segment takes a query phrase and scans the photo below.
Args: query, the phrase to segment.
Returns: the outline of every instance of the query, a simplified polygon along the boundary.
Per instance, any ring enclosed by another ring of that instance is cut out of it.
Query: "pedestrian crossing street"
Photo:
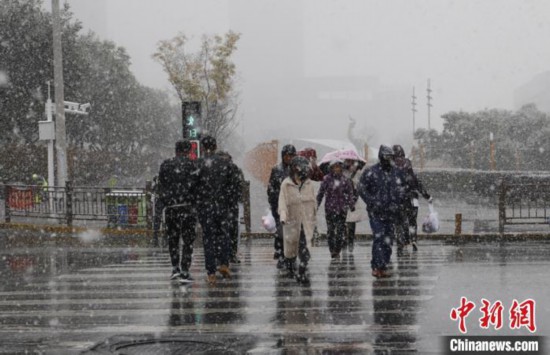
[[[219,336],[253,337],[254,341],[245,348],[252,353],[267,353],[281,350],[346,351],[361,353],[377,350],[415,351],[419,328],[418,319],[431,296],[438,279],[438,269],[448,260],[451,249],[435,242],[422,244],[418,252],[407,251],[400,258],[393,254],[391,268],[392,278],[375,280],[370,273],[370,243],[360,241],[353,252],[343,252],[339,260],[331,260],[326,243],[313,248],[309,268],[311,285],[304,286],[275,269],[271,240],[248,240],[241,244],[241,264],[231,265],[232,279],[224,280],[220,276],[215,286],[207,285],[201,247],[195,248],[191,273],[195,280],[191,285],[168,280],[171,269],[167,253],[143,249],[123,262],[100,265],[46,278],[39,278],[10,291],[0,291],[0,350],[23,349],[48,352],[85,350],[116,335],[165,337],[182,336],[215,339]]]

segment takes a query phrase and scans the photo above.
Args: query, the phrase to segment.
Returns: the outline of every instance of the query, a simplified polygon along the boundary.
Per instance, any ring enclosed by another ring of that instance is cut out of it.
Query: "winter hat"
[[[393,149],[386,145],[380,145],[378,156],[380,163],[385,164],[387,164],[393,159],[394,155]]]
[[[309,159],[313,158],[317,158],[316,150],[310,147],[302,149],[304,150],[298,151],[297,155],[302,156]]]
[[[296,154],[296,149],[293,145],[289,144],[284,146],[283,147],[281,151],[281,157],[285,157],[283,156],[288,155],[295,156]]]
[[[309,162],[306,158],[299,156],[297,156],[292,159],[290,165],[292,166],[290,167],[294,169],[297,171],[303,171],[309,169]]]
[[[217,149],[217,143],[215,138],[211,136],[206,136],[201,139],[201,143],[204,149],[208,151],[212,151]]]
[[[403,147],[400,145],[395,145],[391,148],[393,148],[393,150],[395,157],[399,158],[403,158],[405,157],[405,153]]]

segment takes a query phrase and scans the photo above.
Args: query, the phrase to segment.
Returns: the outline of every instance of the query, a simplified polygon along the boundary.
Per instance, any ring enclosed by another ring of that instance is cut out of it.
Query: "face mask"
[[[392,158],[391,160],[391,156],[382,156],[380,162],[380,164],[384,167],[390,167],[394,165],[394,162]]]
[[[307,170],[301,170],[297,171],[297,176],[302,180],[306,179],[308,175],[307,172]]]

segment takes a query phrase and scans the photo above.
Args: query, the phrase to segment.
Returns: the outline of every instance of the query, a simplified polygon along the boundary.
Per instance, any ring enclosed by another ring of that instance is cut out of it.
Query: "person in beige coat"
[[[284,248],[285,261],[289,276],[296,277],[299,283],[309,284],[309,278],[306,273],[308,262],[310,258],[309,248],[311,248],[313,235],[316,222],[316,212],[317,208],[316,197],[313,184],[309,178],[309,174],[310,164],[306,158],[298,156],[292,159],[290,176],[284,179],[281,185],[281,190],[279,196],[278,211],[283,228]],[[298,268],[298,275],[295,274],[297,256],[300,256],[300,264]]]

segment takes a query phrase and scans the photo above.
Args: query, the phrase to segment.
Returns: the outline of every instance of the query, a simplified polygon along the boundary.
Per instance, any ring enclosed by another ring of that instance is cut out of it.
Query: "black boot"
[[[297,282],[304,285],[309,285],[310,283],[309,277],[308,276],[306,272],[306,267],[304,266],[300,266],[298,271],[298,275],[296,277]]]
[[[290,278],[294,278],[296,274],[296,257],[292,258],[285,258],[285,264],[287,272],[287,276]]]
[[[402,245],[399,241],[397,247],[397,256],[403,256],[403,252],[404,248],[403,243]]]

